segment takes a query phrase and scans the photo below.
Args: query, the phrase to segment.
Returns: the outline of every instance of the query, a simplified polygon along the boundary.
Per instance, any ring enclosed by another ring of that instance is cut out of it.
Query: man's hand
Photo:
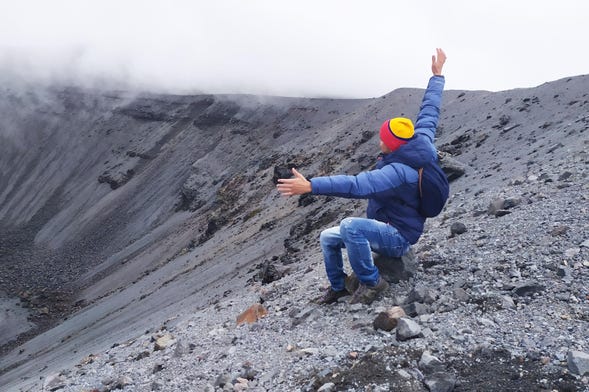
[[[442,49],[440,48],[436,48],[437,56],[436,55],[432,55],[432,70],[433,74],[438,76],[442,75],[442,69],[444,64],[446,60],[446,55]]]
[[[278,179],[278,183],[277,188],[280,193],[284,196],[301,195],[312,191],[311,183],[302,175],[296,169],[292,168],[292,172],[295,178],[287,179]]]

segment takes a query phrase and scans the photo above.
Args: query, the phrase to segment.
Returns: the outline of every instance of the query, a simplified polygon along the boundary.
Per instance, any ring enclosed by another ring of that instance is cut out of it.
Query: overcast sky
[[[115,81],[118,85],[181,93],[201,92],[246,93],[297,96],[376,97],[400,87],[424,87],[430,74],[431,55],[441,46],[448,55],[445,71],[448,89],[485,90],[497,91],[521,87],[531,87],[564,77],[589,73],[589,0],[507,0],[485,1],[463,0],[416,1],[406,0],[195,0],[191,1],[109,0],[0,0],[0,72],[4,78],[32,80],[55,80],[87,83]]]

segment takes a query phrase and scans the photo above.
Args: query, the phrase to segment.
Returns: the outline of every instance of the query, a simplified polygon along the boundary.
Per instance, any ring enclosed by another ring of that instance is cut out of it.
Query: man
[[[341,249],[346,247],[350,264],[359,282],[358,288],[354,291],[350,303],[370,303],[381,293],[388,288],[388,283],[381,277],[372,257],[372,251],[390,257],[401,257],[416,243],[423,231],[425,219],[419,212],[419,175],[417,170],[401,162],[410,162],[413,167],[422,167],[428,162],[437,160],[437,154],[433,143],[438,122],[441,98],[445,80],[441,72],[447,56],[439,47],[432,57],[432,75],[424,95],[415,127],[409,118],[395,118],[385,121],[380,130],[380,153],[375,169],[353,176],[339,175],[312,178],[310,182],[293,167],[292,172],[295,178],[278,180],[277,190],[284,196],[301,195],[310,192],[314,194],[368,199],[367,218],[352,217],[343,219],[339,226],[324,230],[320,236],[320,243],[324,257],[326,272],[331,285],[318,303],[329,304],[350,293],[345,288],[346,275],[344,271]]]

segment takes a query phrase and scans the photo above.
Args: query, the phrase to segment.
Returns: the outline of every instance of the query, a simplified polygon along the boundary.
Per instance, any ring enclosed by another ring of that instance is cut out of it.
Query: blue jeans
[[[400,257],[410,249],[410,243],[400,234],[396,228],[388,224],[373,219],[359,218],[344,218],[338,227],[334,227],[324,230],[320,236],[320,244],[322,249],[327,276],[334,291],[340,291],[344,289],[344,280],[346,276],[343,266],[342,248],[347,248],[348,258],[352,269],[358,277],[359,281],[370,286],[375,286],[379,278],[379,272],[373,261],[372,251],[390,257]]]

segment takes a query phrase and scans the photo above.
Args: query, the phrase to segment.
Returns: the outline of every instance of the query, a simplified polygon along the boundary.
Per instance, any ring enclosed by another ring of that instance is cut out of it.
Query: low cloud
[[[428,77],[430,57],[437,47],[443,47],[450,57],[446,66],[447,88],[499,90],[532,86],[563,77],[584,73],[588,55],[582,50],[588,31],[579,8],[589,9],[583,2],[547,6],[525,1],[516,4],[499,0],[491,5],[457,1],[443,3],[426,1],[416,5],[409,1],[393,2],[377,0],[363,3],[345,0],[301,1],[291,4],[267,0],[171,1],[112,1],[91,2],[67,0],[50,2],[25,0],[4,6],[0,21],[3,27],[0,37],[0,70],[5,81],[56,83],[180,93],[245,93],[296,96],[377,97],[399,87],[424,87]]]

